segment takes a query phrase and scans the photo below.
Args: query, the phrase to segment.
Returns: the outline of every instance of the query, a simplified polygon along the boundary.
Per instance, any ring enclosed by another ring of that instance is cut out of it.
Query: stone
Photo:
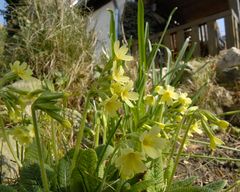
[[[232,87],[233,86],[240,80],[240,50],[234,47],[231,47],[233,48],[221,52],[220,55],[218,62],[216,64],[216,75],[217,81],[220,85],[221,84]]]

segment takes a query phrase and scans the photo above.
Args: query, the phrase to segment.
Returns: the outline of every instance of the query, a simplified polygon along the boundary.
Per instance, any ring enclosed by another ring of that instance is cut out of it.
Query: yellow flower
[[[120,43],[118,39],[114,44],[114,51],[116,58],[116,59],[121,60],[128,61],[132,61],[133,59],[133,57],[129,55],[127,55],[128,49],[126,45],[124,45],[121,47],[120,48]]]
[[[158,94],[162,95],[161,100],[159,101],[164,102],[166,102],[167,105],[170,106],[173,104],[173,100],[176,100],[178,98],[178,94],[175,92],[174,91],[174,87],[173,87],[169,85],[168,86],[167,84],[166,89],[159,89],[157,90]]]
[[[134,92],[131,92],[131,90],[133,87],[133,83],[131,80],[127,85],[123,87],[123,89],[121,93],[121,97],[124,102],[130,107],[134,107],[131,101],[135,101],[138,100],[138,95],[139,97],[138,93]]]
[[[203,133],[202,129],[200,129],[200,121],[197,121],[190,126],[190,130],[188,134],[189,136],[193,136],[192,133],[193,132],[195,132],[200,135]]]
[[[118,101],[118,96],[116,95],[114,95],[110,98],[106,99],[103,103],[104,107],[104,111],[111,117],[112,117],[116,116],[117,112],[116,114],[117,110],[121,107],[121,103],[122,102]]]
[[[135,174],[142,173],[147,169],[143,162],[144,159],[145,161],[145,158],[143,154],[139,152],[135,152],[134,150],[130,148],[126,148],[121,151],[121,155],[117,158],[115,162],[115,166],[119,169],[120,175],[122,179],[129,179],[133,178]]]
[[[180,95],[179,93],[178,101],[181,105],[185,106],[189,106],[192,102],[190,98],[186,96],[189,94],[185,93],[181,93]]]
[[[161,153],[160,152],[160,151],[163,147],[164,143],[164,139],[162,139],[159,135],[159,130],[161,130],[157,127],[153,127],[149,132],[145,131],[140,138],[140,140],[142,144],[142,148],[145,154],[146,154],[153,159],[155,159],[159,157]]]
[[[210,142],[210,148],[213,150],[215,150],[217,146],[224,144],[224,142],[222,140],[211,134],[210,136],[209,134]]]
[[[112,94],[114,95],[115,94],[119,96],[121,96],[121,94],[123,90],[123,85],[121,83],[115,82],[116,83],[111,83],[110,89]]]
[[[31,143],[32,142],[35,135],[34,134],[33,126],[31,125],[30,125],[26,127],[18,127],[14,128],[11,134],[12,134],[14,139],[18,141],[21,145],[26,145]]]
[[[228,122],[224,120],[219,120],[217,123],[217,124],[220,128],[225,129],[229,126],[229,122]]]
[[[162,93],[163,89],[164,90],[163,86],[156,86],[155,90],[153,91],[159,94]]]
[[[124,70],[122,66],[120,65],[121,66],[117,66],[117,62],[115,60],[113,63],[112,74],[113,81],[114,80],[117,82],[121,83],[125,83],[129,81],[129,77],[122,75],[124,74]]]
[[[153,106],[155,103],[155,97],[152,95],[146,95],[144,98],[145,103],[148,105]]]
[[[10,65],[11,71],[17,75],[24,80],[29,80],[31,78],[32,72],[30,68],[28,67],[26,63],[22,63],[21,65],[19,61],[15,61],[14,63]]]

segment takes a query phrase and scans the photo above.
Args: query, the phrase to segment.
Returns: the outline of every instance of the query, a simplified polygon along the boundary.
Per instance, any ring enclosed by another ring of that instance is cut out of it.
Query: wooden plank
[[[229,11],[225,11],[211,16],[202,18],[186,24],[185,25],[181,25],[178,27],[173,28],[169,29],[170,34],[171,33],[176,32],[180,30],[183,30],[190,27],[195,25],[199,25],[205,23],[209,22],[207,21],[215,20],[226,17],[232,14],[232,11],[228,10]]]
[[[192,28],[191,37],[192,43],[195,43],[196,41],[196,45],[193,55],[195,57],[200,57],[201,55],[200,45],[199,36],[199,27],[197,26],[193,26]]]
[[[207,41],[208,46],[209,54],[213,56],[217,54],[218,54],[218,38],[216,25],[216,21],[210,21],[208,22],[207,22],[208,38],[208,43]]]

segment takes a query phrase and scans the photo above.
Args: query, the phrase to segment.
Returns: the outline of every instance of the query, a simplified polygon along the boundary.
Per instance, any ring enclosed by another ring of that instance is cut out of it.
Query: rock
[[[216,65],[216,74],[217,82],[220,84],[222,84],[229,87],[230,88],[235,85],[235,83],[239,81],[240,79],[240,50],[234,47],[233,46],[232,48],[221,52],[220,57]]]
[[[0,169],[1,167],[0,174],[0,181],[3,183],[9,183],[11,179],[16,179],[18,176],[18,169],[17,165],[13,159],[12,155],[9,151],[9,149],[6,143],[2,141],[1,137],[0,139],[0,150],[1,148],[0,157]],[[15,144],[14,140],[10,138],[10,142],[15,146]]]

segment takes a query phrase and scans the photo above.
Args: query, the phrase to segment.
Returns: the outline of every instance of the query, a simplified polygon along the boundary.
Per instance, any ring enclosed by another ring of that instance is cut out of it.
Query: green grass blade
[[[114,52],[114,43],[116,40],[116,34],[115,25],[115,21],[114,14],[112,10],[108,10],[110,14],[110,31],[109,31],[111,43],[111,47],[112,57],[116,56],[115,55]]]

